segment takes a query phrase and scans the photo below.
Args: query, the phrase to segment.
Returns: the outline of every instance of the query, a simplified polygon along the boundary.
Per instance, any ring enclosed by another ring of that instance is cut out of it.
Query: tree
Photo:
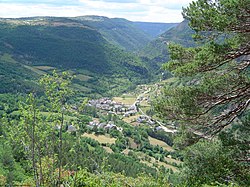
[[[184,160],[184,172],[186,175],[187,186],[200,186],[205,183],[221,182],[227,185],[231,182],[238,181],[236,182],[249,186],[249,125],[243,121],[243,117],[249,118],[250,90],[250,74],[249,70],[250,60],[250,13],[249,9],[250,5],[250,0],[198,0],[191,3],[188,7],[183,9],[183,17],[189,21],[190,26],[196,33],[193,38],[197,41],[197,47],[185,48],[179,45],[173,44],[169,44],[169,48],[171,60],[162,67],[169,71],[175,76],[178,83],[174,86],[170,85],[166,85],[160,97],[155,104],[156,111],[165,119],[177,121],[182,127],[179,132],[180,138],[175,140],[175,145],[185,146],[194,145],[185,149]],[[207,141],[199,140],[204,137]]]
[[[231,180],[235,177],[232,171],[239,166],[233,161],[233,156],[230,150],[226,150],[222,145],[220,141],[209,142],[205,141],[201,141],[196,144],[191,146],[185,150],[184,157],[184,169],[182,170],[187,186],[202,186],[202,184],[213,184],[214,182],[225,183]]]
[[[155,108],[161,116],[171,120],[176,120],[187,125],[190,130],[200,137],[209,138],[217,134],[243,114],[248,112],[250,101],[250,74],[249,69],[250,61],[249,57],[250,53],[250,13],[249,9],[250,5],[250,0],[218,0],[214,1],[208,0],[198,0],[191,3],[188,7],[183,9],[183,15],[185,19],[189,20],[189,24],[192,29],[196,31],[195,39],[200,42],[198,46],[193,48],[185,48],[179,45],[171,44],[169,46],[171,61],[163,65],[163,67],[174,74],[182,82],[176,87],[166,86],[161,96],[155,104]]]
[[[58,185],[60,186],[61,182],[62,162],[62,158],[63,152],[62,154],[63,146],[63,142],[62,135],[64,124],[64,115],[68,107],[68,100],[70,96],[72,96],[73,92],[70,88],[69,86],[71,82],[72,78],[69,73],[63,71],[61,75],[59,75],[54,71],[52,76],[48,75],[44,75],[40,80],[41,85],[43,86],[45,90],[45,94],[46,94],[50,102],[51,106],[51,111],[55,115],[58,122],[57,126],[59,130],[59,139],[58,160],[59,164],[58,177]]]
[[[43,142],[42,135],[45,131],[41,127],[41,120],[39,112],[37,105],[37,101],[34,95],[35,94],[29,94],[28,99],[27,97],[26,103],[21,103],[19,107],[21,109],[19,109],[21,114],[20,123],[18,130],[19,134],[21,135],[20,139],[26,147],[27,149],[27,155],[31,155],[32,167],[34,179],[35,183],[36,181],[36,186],[39,186],[43,184],[43,180],[41,162],[41,156],[42,148],[41,143]],[[38,172],[37,163],[38,162],[39,164],[40,172]],[[14,137],[17,138],[18,136]]]

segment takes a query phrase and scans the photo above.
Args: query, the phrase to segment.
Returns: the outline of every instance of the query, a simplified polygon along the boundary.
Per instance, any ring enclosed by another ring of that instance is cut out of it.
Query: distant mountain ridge
[[[134,22],[134,25],[142,30],[146,33],[155,38],[156,37],[162,34],[172,28],[178,25],[180,23],[162,23],[146,22]]]
[[[168,43],[171,42],[177,43],[185,46],[188,47],[195,45],[195,43],[192,37],[192,36],[194,33],[194,31],[188,26],[188,22],[189,21],[185,20],[184,21],[180,23],[176,26],[163,33],[155,39],[149,43],[148,44],[142,51],[143,55],[145,55],[149,57],[155,57],[166,54],[167,46]]]
[[[135,26],[134,26],[133,22],[120,18],[110,18],[99,16],[80,16],[82,17],[69,18],[71,19],[78,22],[96,29],[111,43],[120,47],[128,51],[136,51],[143,47],[144,46],[154,38]]]
[[[194,40],[193,40],[192,36],[195,32],[189,27],[188,22],[189,21],[185,20],[184,21],[178,24],[177,26],[173,27],[162,34],[155,39],[148,43],[145,48],[144,48],[140,51],[140,55],[143,56],[146,61],[148,61],[148,64],[155,69],[159,69],[163,63],[168,62],[169,58],[167,47],[168,43],[172,42],[175,43],[180,44],[186,47],[191,47],[195,45],[196,45]]]
[[[72,26],[82,26],[91,28],[96,30],[101,33],[106,40],[111,43],[118,46],[123,49],[129,51],[138,51],[158,36],[173,27],[177,25],[177,23],[163,23],[141,22],[134,22],[121,18],[111,18],[100,16],[94,16],[90,16],[68,17],[35,17],[6,19],[0,18],[0,20],[6,20],[19,22],[21,24],[38,24],[36,25],[43,24],[51,25]]]
[[[195,45],[195,41],[193,40],[192,36],[195,32],[188,26],[189,22],[186,20],[184,20],[184,21],[177,25],[176,27],[172,28],[161,35],[158,39],[167,42],[172,42],[180,44],[186,47],[190,47]]]

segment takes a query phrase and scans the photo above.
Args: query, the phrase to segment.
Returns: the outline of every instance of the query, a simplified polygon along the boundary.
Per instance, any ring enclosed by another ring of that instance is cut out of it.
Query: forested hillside
[[[98,16],[81,16],[83,17],[69,18],[71,19],[85,25],[90,26],[90,27],[95,29],[103,35],[105,39],[110,42],[110,43],[118,46],[123,49],[134,52],[139,50],[154,38],[154,37],[147,33],[142,29],[135,26],[134,23],[125,19],[117,18],[110,18]]]
[[[140,58],[123,50],[136,51],[143,48],[154,38],[142,30],[151,29],[152,23],[143,23],[143,29],[137,27],[138,23],[131,22],[124,19],[114,19],[98,16],[81,16],[83,17],[67,18],[43,17],[12,19],[1,19],[0,26],[0,57],[2,69],[1,74],[3,78],[3,85],[0,91],[1,93],[10,92],[14,90],[23,92],[38,88],[35,80],[42,74],[51,72],[53,69],[70,70],[72,74],[76,75],[74,82],[74,87],[86,94],[104,95],[113,94],[118,94],[135,87],[134,85],[149,82],[155,75],[155,70],[159,69],[159,65],[155,66],[146,59]],[[155,32],[161,32],[163,23],[158,27],[154,27]],[[165,24],[165,26],[173,26],[173,24]]]
[[[76,87],[81,91],[88,93],[102,94],[115,92],[120,93],[134,86],[139,83],[147,82],[150,78],[150,74],[148,70],[140,59],[134,55],[124,51],[109,43],[102,34],[95,29],[77,22],[71,20],[60,18],[34,18],[30,19],[23,19],[1,20],[0,31],[1,67],[6,70],[1,72],[3,79],[1,90],[2,93],[6,91],[16,90],[24,90],[28,87],[32,87],[33,83],[28,86],[27,82],[34,82],[37,76],[49,72],[53,69],[67,70],[71,70],[72,74],[76,75],[74,82]],[[16,81],[22,84],[19,89]],[[20,79],[22,74],[26,75]],[[10,84],[12,80],[15,84]]]
[[[181,44],[187,47],[190,47],[196,45],[193,39],[192,40],[192,36],[195,32],[188,26],[188,22],[189,21],[185,20],[184,21],[171,28],[157,37],[157,38],[148,43],[145,47],[141,49],[139,53],[143,58],[142,58],[150,68],[154,70],[156,72],[158,72],[161,67],[163,63],[167,62],[170,58],[168,50],[168,44],[173,43]]]
[[[142,51],[142,55],[146,56],[150,58],[166,58],[167,54],[168,54],[167,49],[167,44],[172,43],[170,42],[181,44],[187,47],[193,46],[196,44],[195,43],[192,38],[192,34],[194,34],[194,30],[193,32],[188,25],[188,21],[186,20],[185,20],[174,27],[165,32],[160,35],[154,40],[149,43]]]

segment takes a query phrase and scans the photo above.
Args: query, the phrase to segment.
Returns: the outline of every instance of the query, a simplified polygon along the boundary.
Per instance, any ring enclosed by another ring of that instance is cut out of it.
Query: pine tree
[[[192,29],[196,31],[195,39],[199,42],[199,46],[192,48],[185,48],[179,45],[173,44],[169,45],[171,60],[163,66],[165,69],[173,73],[181,83],[178,87],[167,86],[155,106],[156,109],[161,116],[171,120],[178,120],[187,124],[188,128],[199,136],[208,138],[216,134],[229,125],[244,113],[249,112],[250,96],[250,74],[249,70],[250,60],[250,13],[249,9],[250,5],[250,0],[218,0],[214,1],[206,0],[198,0],[190,4],[189,7],[183,9],[183,15],[185,19],[189,20],[189,24]]]

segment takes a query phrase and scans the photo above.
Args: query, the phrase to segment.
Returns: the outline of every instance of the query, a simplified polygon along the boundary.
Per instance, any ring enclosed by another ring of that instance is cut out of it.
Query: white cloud
[[[24,5],[22,4],[9,4],[5,3],[7,4],[1,4],[0,11],[0,17],[11,18],[25,17],[36,16],[76,16],[84,13],[82,13],[80,8],[76,6],[77,7],[71,6],[62,6],[58,7],[54,6],[50,6],[46,4],[37,4],[39,5],[33,4]]]
[[[183,6],[187,6],[191,1],[192,3],[192,0],[139,0],[139,3],[143,5],[149,6],[153,6],[162,7],[170,9],[178,9],[180,10]]]
[[[124,0],[120,1],[116,0],[72,0],[72,4],[67,0],[67,4],[60,3],[56,0],[54,0],[55,4],[45,3],[49,1],[29,1],[29,3],[25,3],[25,0],[22,0],[17,3],[14,2],[10,3],[6,0],[5,2],[0,3],[0,17],[15,17],[46,16],[61,16],[70,17],[86,15],[97,15],[111,17],[118,17],[125,18],[132,21],[139,21],[162,22],[178,22],[182,21],[181,10],[181,6],[186,6],[193,0],[166,0],[168,1],[160,0]]]

